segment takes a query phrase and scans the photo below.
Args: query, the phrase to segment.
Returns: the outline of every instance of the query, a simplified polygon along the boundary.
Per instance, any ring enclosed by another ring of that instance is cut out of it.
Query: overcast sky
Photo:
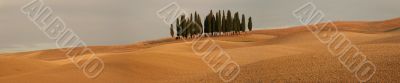
[[[198,11],[202,17],[207,14],[210,9],[217,10],[231,10],[240,12],[253,17],[254,26],[257,28],[279,28],[288,26],[301,25],[292,15],[292,11],[304,4],[311,1],[315,3],[318,9],[322,10],[326,14],[326,18],[333,20],[382,20],[400,17],[400,0],[43,0],[45,4],[54,10],[54,15],[59,16],[64,20],[68,28],[73,30],[77,35],[81,37],[83,41],[90,45],[110,45],[131,44],[138,41],[151,40],[165,37],[169,37],[169,25],[165,24],[162,19],[158,18],[156,12],[160,9],[172,2],[176,1],[183,9],[189,12]],[[30,21],[25,15],[20,12],[20,8],[33,0],[0,0],[0,52],[6,52],[23,51],[55,48],[55,42],[51,40]]]

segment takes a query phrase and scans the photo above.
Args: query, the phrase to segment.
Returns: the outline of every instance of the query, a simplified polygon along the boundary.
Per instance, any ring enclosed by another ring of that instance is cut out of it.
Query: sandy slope
[[[223,82],[201,59],[201,57],[195,55],[191,49],[191,42],[183,42],[182,40],[164,39],[138,43],[130,45],[112,46],[90,46],[105,63],[105,70],[97,79],[89,79],[84,76],[82,72],[73,65],[69,61],[62,51],[55,49],[29,52],[2,54],[0,57],[0,82],[3,83],[103,83],[174,83],[178,82],[185,83],[202,83],[206,82],[211,83]],[[239,75],[233,82],[244,83],[269,82],[273,81],[276,82],[288,81],[297,82],[324,82],[331,81],[335,82],[340,81],[357,81],[355,77],[340,64],[336,57],[332,56],[324,45],[319,42],[304,26],[300,26],[284,29],[260,30],[251,32],[237,36],[230,36],[212,37],[232,58],[236,62],[240,65],[241,71]],[[335,22],[340,28],[340,32],[345,34],[367,57],[371,61],[377,66],[377,71],[371,81],[383,81],[394,82],[400,80],[400,50],[400,37],[400,18],[391,20],[376,22]]]

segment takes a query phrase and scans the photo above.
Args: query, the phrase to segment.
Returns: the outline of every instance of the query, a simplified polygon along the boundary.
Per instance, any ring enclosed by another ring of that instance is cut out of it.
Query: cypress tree
[[[219,9],[218,15],[218,19],[217,17],[218,23],[218,34],[222,34],[220,33],[223,32],[222,25],[222,20],[221,11]]]
[[[210,23],[209,24],[210,28],[209,26],[210,30],[209,28],[210,32],[208,32],[212,35],[214,35],[214,33],[215,29],[214,31],[215,27],[214,29],[215,22],[215,18],[213,13],[211,9],[210,16]]]
[[[173,23],[172,25],[171,23],[170,30],[171,37],[175,37],[174,36]]]
[[[194,21],[192,13],[190,17],[189,28],[190,26],[189,31],[189,36],[192,37],[194,36],[194,31],[195,33],[194,27],[194,23],[193,25]]]
[[[225,18],[226,20],[225,15],[225,11],[223,9],[222,20],[221,18],[222,23],[221,26],[223,34],[226,32],[226,22]]]
[[[198,19],[197,17],[198,28],[199,26],[198,31],[199,29],[198,34],[201,35],[203,31],[203,27],[200,15],[199,14],[197,15]]]
[[[244,32],[245,32],[246,26],[246,22],[245,21],[246,19],[244,14],[242,14],[242,18],[241,27],[241,31]]]
[[[236,33],[236,14],[233,14],[232,25],[232,29],[233,33]]]
[[[209,16],[208,23],[207,27],[208,25],[208,34],[212,34],[212,28],[213,30],[212,26],[213,28],[213,22],[212,21],[213,17],[212,19],[213,13],[212,15],[212,11],[211,9]]]
[[[181,34],[183,38],[186,38],[187,36],[187,32],[188,28],[187,30],[188,26],[187,28],[186,23],[187,22],[184,15],[181,17],[181,30],[182,34]]]
[[[198,21],[198,16],[196,12],[194,15],[194,23],[193,21],[194,25],[194,31],[195,29],[194,34],[196,37],[199,33],[199,27],[200,29],[199,25],[200,25]]]
[[[235,15],[237,19],[236,20],[236,31],[238,34],[241,30],[240,29],[241,26],[240,21],[240,17],[238,12],[237,11]]]
[[[249,17],[248,27],[249,31],[252,31],[252,25],[253,27],[252,21],[252,17]]]
[[[228,10],[227,15],[227,26],[226,27],[228,31],[226,32],[230,33],[234,30],[233,29],[232,25],[233,21],[230,10]]]
[[[180,32],[181,38],[184,38],[184,32],[185,28],[184,23],[185,19],[185,15],[183,15],[181,16],[180,25]]]
[[[217,36],[218,34],[217,33],[219,32],[219,28],[218,25],[219,27],[218,17],[219,19],[218,12],[216,12],[215,17],[215,26],[214,24],[215,30],[214,32]]]
[[[238,18],[238,13],[237,11],[234,15],[233,24],[234,33],[237,33],[238,31],[238,26],[239,28],[238,24],[238,20],[237,22]]]
[[[215,28],[215,32],[217,36],[220,31],[219,25],[221,24],[219,21],[220,15],[219,17],[219,12],[216,12],[215,17],[216,15],[215,20],[215,24],[216,22]]]
[[[186,34],[185,37],[188,38],[189,38],[191,33],[190,34],[191,30],[191,24],[190,26],[191,22],[190,24],[190,18],[188,18],[190,17],[186,18],[185,23],[186,28],[185,33]]]
[[[214,35],[217,35],[218,29],[218,22],[217,17],[218,13],[217,15],[218,12],[216,12],[214,16]]]
[[[193,36],[196,36],[197,34],[197,30],[198,28],[197,23],[198,25],[197,20],[197,14],[194,14],[192,25],[193,25]]]
[[[177,18],[176,25],[176,30],[177,34],[176,32],[177,38],[177,39],[181,36],[180,33],[181,33],[180,30],[180,25],[181,27],[180,23],[179,18]]]
[[[209,17],[209,16],[208,14],[205,18],[204,23],[204,33],[207,34],[208,32],[208,27],[209,23],[208,25]]]

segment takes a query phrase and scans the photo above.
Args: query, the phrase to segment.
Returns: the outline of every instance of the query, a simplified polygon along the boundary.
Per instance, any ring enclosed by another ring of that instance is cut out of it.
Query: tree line
[[[206,16],[204,20],[202,21],[200,16],[196,11],[194,14],[190,13],[190,17],[186,17],[185,15],[181,15],[180,17],[176,19],[176,25],[175,23],[176,28],[176,39],[183,38],[192,38],[200,36],[204,34],[211,36],[228,35],[237,35],[246,32],[246,18],[244,14],[241,15],[241,19],[240,20],[239,13],[240,12],[235,12],[232,17],[232,12],[229,10],[225,13],[224,9],[221,13],[221,10],[220,10],[214,14],[212,10],[210,10],[210,13]],[[248,20],[247,27],[248,31],[251,31],[253,26],[251,17],[249,17]],[[170,31],[172,37],[174,37],[175,35],[173,24],[171,24]]]

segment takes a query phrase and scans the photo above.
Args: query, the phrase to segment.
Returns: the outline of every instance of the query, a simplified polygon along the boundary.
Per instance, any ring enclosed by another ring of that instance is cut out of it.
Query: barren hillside
[[[55,49],[28,52],[0,54],[0,82],[5,83],[15,82],[18,83],[72,83],[76,82],[81,83],[179,83],[216,83],[223,82],[218,76],[218,74],[213,72],[192,50],[192,42],[186,42],[167,38],[158,40],[137,43],[131,45],[109,46],[89,46],[105,63],[105,68],[102,74],[96,79],[89,79],[69,61],[62,51]],[[330,54],[325,46],[303,26],[299,26],[282,29],[260,30],[249,32],[242,35],[211,37],[220,46],[232,57],[233,61],[237,62],[240,66],[241,71],[237,78],[232,82],[236,83],[251,83],[260,82],[283,81],[305,82],[350,81],[358,82],[357,80],[334,56]],[[374,63],[377,69],[375,74],[370,81],[379,81],[398,82],[400,77],[400,45],[400,19],[392,19],[392,20],[372,22],[334,22],[338,27],[340,33],[344,33],[367,57],[367,59]]]

